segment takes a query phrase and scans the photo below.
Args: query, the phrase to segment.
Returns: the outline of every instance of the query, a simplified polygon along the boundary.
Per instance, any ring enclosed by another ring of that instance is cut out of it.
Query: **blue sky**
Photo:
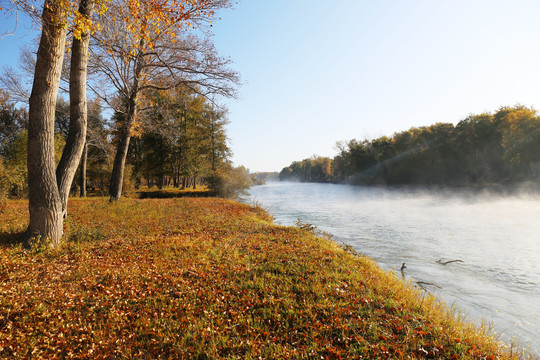
[[[540,2],[532,0],[241,0],[233,10],[222,12],[220,21],[214,24],[215,44],[221,54],[232,59],[244,82],[238,100],[228,101],[230,122],[229,133],[235,164],[244,165],[252,171],[277,171],[293,162],[313,155],[334,156],[336,140],[371,138],[438,122],[456,123],[472,113],[497,110],[500,106],[520,104],[540,108]],[[17,45],[25,41],[25,31],[20,31],[14,36],[0,41],[1,64],[17,62]]]

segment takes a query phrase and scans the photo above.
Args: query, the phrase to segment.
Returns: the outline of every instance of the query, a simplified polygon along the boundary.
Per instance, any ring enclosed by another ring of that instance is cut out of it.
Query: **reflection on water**
[[[272,183],[251,188],[251,201],[256,201],[272,214],[278,223],[291,225],[299,218],[333,235],[337,241],[352,245],[356,250],[373,258],[385,269],[398,269],[404,261],[407,265],[407,274],[416,280],[437,284],[441,289],[434,287],[428,290],[451,303],[455,302],[461,310],[475,320],[485,319],[493,322],[495,329],[505,339],[518,338],[522,344],[529,343],[535,353],[540,353],[540,196],[533,195],[505,197],[482,193],[471,193],[452,191],[426,192],[395,189],[326,184]],[[447,261],[456,259],[464,261],[441,265],[437,260]]]

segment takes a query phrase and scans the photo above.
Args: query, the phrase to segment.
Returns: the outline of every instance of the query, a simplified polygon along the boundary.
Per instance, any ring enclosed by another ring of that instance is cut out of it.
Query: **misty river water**
[[[376,260],[383,269],[399,271],[402,262],[406,263],[405,274],[413,280],[436,284],[426,286],[426,290],[458,308],[467,318],[479,323],[482,319],[492,324],[496,333],[506,342],[515,337],[523,347],[529,345],[533,353],[540,354],[540,194],[496,195],[485,192],[469,192],[454,190],[428,191],[326,184],[270,183],[266,185],[251,187],[249,201],[258,203],[272,215],[277,223],[290,226],[299,219],[333,235],[335,241],[353,246],[358,251]],[[442,265],[436,261],[459,260],[463,261]]]

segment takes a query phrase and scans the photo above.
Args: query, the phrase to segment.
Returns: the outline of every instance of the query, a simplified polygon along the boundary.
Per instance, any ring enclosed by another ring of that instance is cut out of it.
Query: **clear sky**
[[[228,102],[230,122],[229,135],[236,165],[244,165],[252,171],[279,171],[293,161],[316,155],[333,157],[336,153],[335,144],[338,140],[373,138],[418,126],[442,122],[456,123],[472,113],[497,110],[499,106],[521,104],[540,108],[540,1],[532,0],[240,0],[234,10],[222,12],[220,21],[214,23],[215,43],[221,55],[231,57],[244,82],[238,99]],[[22,30],[10,39],[0,40],[0,64],[16,62],[18,45],[28,38]]]

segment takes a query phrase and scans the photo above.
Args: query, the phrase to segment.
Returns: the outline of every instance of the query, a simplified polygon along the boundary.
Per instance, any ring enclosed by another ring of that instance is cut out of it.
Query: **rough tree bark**
[[[86,189],[86,176],[87,156],[88,144],[85,142],[82,155],[81,157],[80,168],[80,176],[79,180],[80,190],[80,197],[85,197],[87,196]]]
[[[63,223],[62,204],[55,176],[54,141],[54,116],[65,47],[66,35],[66,16],[61,1],[47,0],[44,5],[42,16],[42,32],[37,55],[33,85],[29,103],[28,151],[27,158],[29,193],[29,206],[30,220],[27,232],[28,237],[39,236],[50,240],[54,245],[58,244],[63,234]]]
[[[88,28],[81,33],[81,39],[73,38],[71,63],[70,70],[70,84],[69,88],[70,98],[70,119],[68,136],[62,156],[56,172],[56,177],[62,205],[63,215],[65,218],[67,211],[67,204],[70,190],[86,142],[87,122],[87,99],[86,94],[88,49],[90,37]],[[94,0],[80,0],[79,5],[79,12],[87,18],[91,18],[94,8]]]

